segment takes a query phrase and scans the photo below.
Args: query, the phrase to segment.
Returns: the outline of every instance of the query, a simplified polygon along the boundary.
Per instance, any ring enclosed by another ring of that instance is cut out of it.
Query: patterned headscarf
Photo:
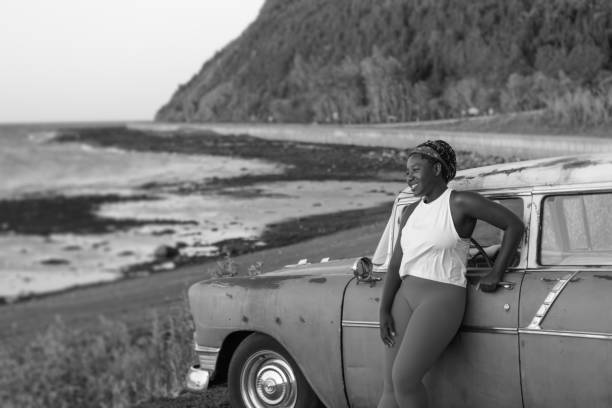
[[[413,154],[419,154],[430,158],[440,163],[443,169],[442,174],[446,182],[448,182],[454,178],[456,174],[456,157],[455,152],[451,146],[446,142],[442,140],[437,140],[433,141],[429,140],[419,145],[409,153],[409,156]]]

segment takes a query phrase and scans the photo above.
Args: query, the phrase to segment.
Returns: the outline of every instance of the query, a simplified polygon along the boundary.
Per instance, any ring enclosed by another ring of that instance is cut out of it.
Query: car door
[[[611,407],[612,403],[612,213],[610,206],[612,191],[557,192],[549,190],[534,196],[531,230],[540,232],[539,239],[531,244],[530,252],[538,256],[531,257],[522,288],[519,336],[520,340],[521,368],[525,408],[544,407]]]
[[[503,279],[511,284],[492,293],[484,293],[476,290],[477,279],[491,270],[476,248],[472,248],[468,267],[467,308],[462,327],[443,355],[425,379],[434,407],[503,407],[514,408],[522,405],[520,383],[518,336],[518,309],[520,288],[527,259],[525,251],[519,251],[516,258],[516,265],[510,268]],[[342,327],[343,363],[346,393],[351,407],[375,407],[382,392],[383,346],[379,336],[378,309],[386,272],[382,270],[375,275],[383,280],[371,284],[351,282],[345,292]],[[473,236],[486,251],[494,250],[501,241],[503,232],[479,220]],[[527,222],[530,193],[490,197],[508,207]],[[398,236],[392,227],[389,235],[392,241]],[[393,226],[397,228],[400,203]],[[524,241],[521,248],[527,248]]]

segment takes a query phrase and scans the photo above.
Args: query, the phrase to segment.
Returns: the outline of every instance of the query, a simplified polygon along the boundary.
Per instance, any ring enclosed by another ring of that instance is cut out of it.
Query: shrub
[[[580,86],[575,89],[566,91],[559,95],[554,95],[547,100],[547,107],[545,113],[545,118],[551,122],[567,126],[576,126],[580,127],[601,125],[609,122],[612,112],[612,89],[602,90],[595,90]]]
[[[193,329],[191,318],[185,307],[165,310],[161,319],[159,313],[152,314],[148,328],[132,333],[124,323],[99,316],[97,329],[81,329],[70,327],[59,319],[52,323],[47,331],[20,350],[10,352],[3,347],[0,353],[0,405],[6,408],[51,407],[127,407],[152,398],[177,396],[181,390],[183,375],[194,360],[191,348]]]

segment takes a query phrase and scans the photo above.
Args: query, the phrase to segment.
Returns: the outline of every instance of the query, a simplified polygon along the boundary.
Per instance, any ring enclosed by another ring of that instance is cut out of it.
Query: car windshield
[[[612,198],[612,193],[566,195],[548,196],[544,198],[542,209],[542,232],[539,250],[539,259],[541,265],[569,265],[573,266],[588,265],[612,265],[612,221],[610,205]]]

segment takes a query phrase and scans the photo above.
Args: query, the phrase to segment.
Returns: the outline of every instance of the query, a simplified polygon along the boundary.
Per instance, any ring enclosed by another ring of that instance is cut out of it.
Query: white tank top
[[[469,238],[460,238],[455,228],[450,209],[451,188],[447,188],[439,197],[429,203],[425,203],[422,199],[411,214],[402,230],[401,243],[403,254],[399,272],[400,277],[410,275],[450,284],[466,287],[467,282],[465,276],[467,255],[469,248]]]

